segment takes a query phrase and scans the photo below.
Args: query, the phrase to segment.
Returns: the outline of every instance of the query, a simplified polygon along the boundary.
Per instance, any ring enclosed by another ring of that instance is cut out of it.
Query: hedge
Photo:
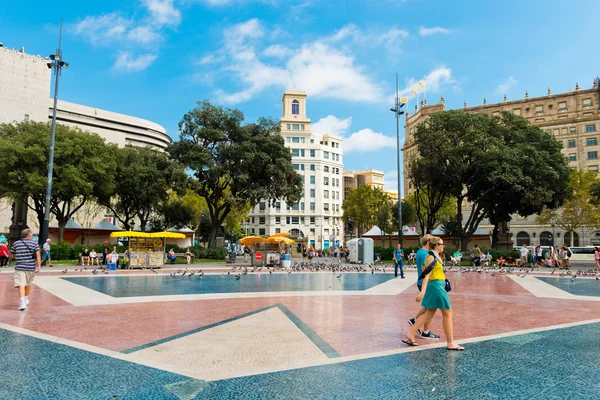
[[[60,242],[51,245],[51,255],[53,260],[77,260],[79,255],[86,248],[89,250],[94,249],[100,256],[102,253],[102,244],[96,244],[91,246],[79,245],[78,244],[72,245],[66,242]],[[208,249],[198,246],[189,247],[189,248],[196,258],[203,259],[209,259],[222,260],[226,258],[228,252],[223,248],[212,248]],[[185,253],[188,247],[185,248],[167,244],[166,249],[167,253],[172,248],[177,253]],[[117,245],[117,250],[119,253],[123,253],[128,250],[128,246],[121,246]],[[113,244],[109,244],[109,252],[112,252]]]
[[[502,255],[505,259],[509,256],[511,256],[518,260],[520,255],[518,251],[510,249],[511,250],[499,249],[493,249],[481,248],[482,252],[483,253],[487,254],[488,252],[492,255],[492,259],[495,260]],[[375,246],[374,252],[380,254],[382,260],[392,260],[395,247],[387,247]],[[420,248],[415,246],[413,247],[403,247],[405,257],[406,259],[413,249],[415,252]],[[445,250],[446,255],[446,259],[449,260],[452,254],[458,250],[455,248],[446,247]],[[466,256],[470,256],[472,249],[462,252],[463,258]]]

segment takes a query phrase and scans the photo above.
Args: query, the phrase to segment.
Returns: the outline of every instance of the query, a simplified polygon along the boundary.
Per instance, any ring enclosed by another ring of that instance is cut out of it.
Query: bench
[[[165,264],[167,263],[171,264],[175,264],[174,260],[170,260],[168,257],[169,252],[165,253]],[[179,258],[187,259],[187,257],[185,253],[174,253],[176,259]],[[195,261],[195,257],[194,253],[192,253],[191,258],[191,263],[194,263]]]

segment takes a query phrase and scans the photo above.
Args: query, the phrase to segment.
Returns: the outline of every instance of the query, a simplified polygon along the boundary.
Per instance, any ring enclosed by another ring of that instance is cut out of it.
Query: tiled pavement
[[[448,274],[453,283],[452,300],[456,337],[467,345],[464,353],[448,352],[438,344],[422,341],[423,348],[407,349],[399,342],[407,327],[406,321],[417,309],[414,286],[393,295],[353,295],[260,297],[174,301],[146,301],[138,303],[89,306],[74,306],[54,294],[35,286],[31,305],[25,313],[16,311],[16,294],[9,274],[0,274],[0,336],[5,356],[0,358],[0,399],[90,398],[181,399],[204,398],[458,398],[570,398],[585,399],[600,398],[600,372],[596,365],[600,352],[600,323],[592,321],[600,318],[600,303],[580,298],[543,298],[534,296],[527,288],[527,280],[539,280],[528,275],[522,282],[506,275],[472,274]],[[434,331],[442,333],[439,314],[434,321]],[[546,329],[559,324],[580,325],[555,329]],[[536,331],[515,336],[514,332],[524,329]]]

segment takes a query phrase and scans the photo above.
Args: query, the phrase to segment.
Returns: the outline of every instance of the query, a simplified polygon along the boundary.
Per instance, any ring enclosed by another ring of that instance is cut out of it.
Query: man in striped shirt
[[[18,309],[21,311],[26,309],[29,303],[28,297],[31,291],[31,286],[36,272],[40,270],[41,263],[40,250],[39,245],[31,239],[33,235],[31,229],[24,229],[21,233],[21,239],[14,242],[10,251],[10,257],[16,260],[16,264],[14,276],[14,285],[18,289],[20,300]]]

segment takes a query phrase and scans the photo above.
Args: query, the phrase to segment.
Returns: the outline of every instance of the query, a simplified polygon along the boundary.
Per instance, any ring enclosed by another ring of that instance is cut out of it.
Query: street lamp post
[[[403,225],[402,220],[401,187],[401,180],[402,176],[401,174],[400,151],[401,150],[400,143],[399,127],[400,117],[405,112],[400,109],[406,104],[400,102],[398,92],[398,75],[396,72],[396,88],[395,107],[390,109],[395,114],[396,120],[397,146],[397,175],[398,197],[398,201],[397,205],[398,209],[398,243],[402,244],[403,233],[402,231]],[[397,263],[395,263],[395,276],[398,277],[398,270]]]
[[[50,55],[47,65],[49,69],[54,69],[55,79],[54,99],[51,136],[49,157],[48,164],[47,189],[45,203],[44,221],[41,234],[41,242],[44,243],[48,237],[50,208],[52,189],[53,161],[54,157],[54,151],[56,128],[56,119],[58,95],[59,79],[63,67],[67,68],[69,64],[62,60],[61,42],[62,36],[62,21],[61,19],[58,47],[56,54]]]

